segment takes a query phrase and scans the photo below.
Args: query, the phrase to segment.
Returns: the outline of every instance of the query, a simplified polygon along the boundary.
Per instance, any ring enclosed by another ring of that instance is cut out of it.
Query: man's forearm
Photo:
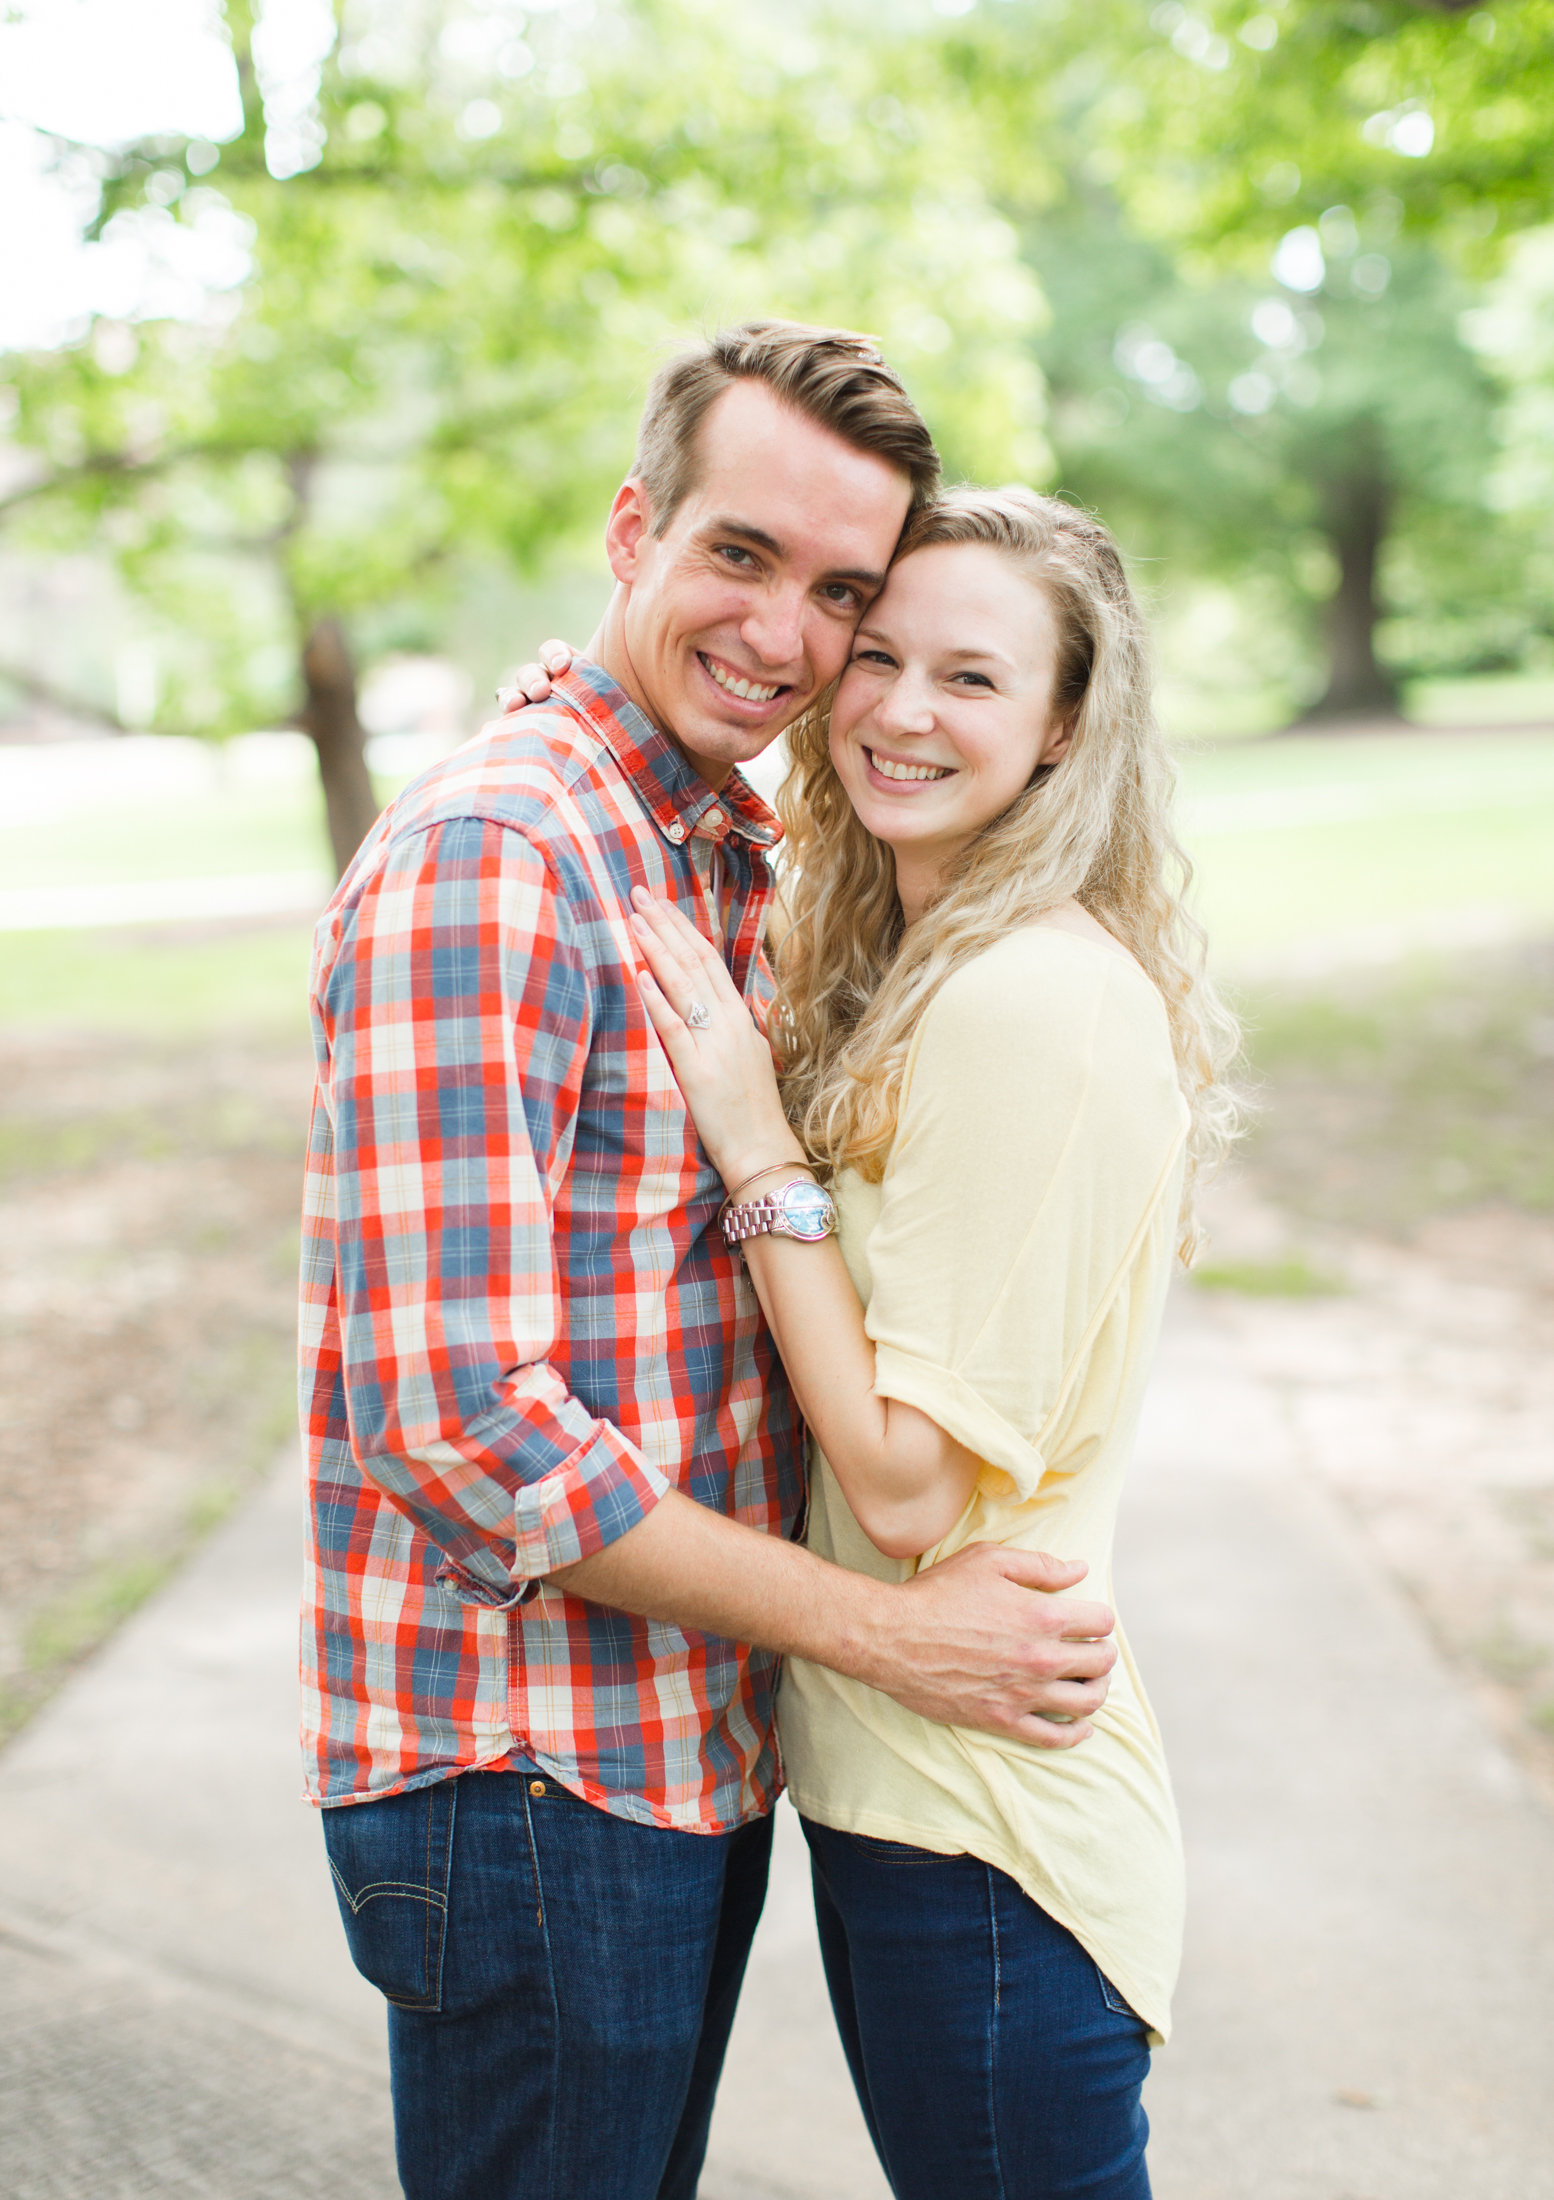
[[[970,1726],[1053,1749],[1071,1746],[1089,1735],[1088,1716],[1102,1704],[1115,1651],[1107,1639],[1114,1621],[1107,1606],[1066,1596],[1084,1575],[1084,1565],[996,1546],[975,1546],[897,1586],[837,1567],[799,1547],[727,1519],[672,1491],[637,1525],[603,1550],[551,1577],[573,1593],[614,1608],[807,1659],[879,1689],[921,1715],[945,1724]]]
[[[783,1654],[793,1654],[863,1678],[871,1633],[884,1625],[883,1584],[828,1563],[801,1547],[717,1514],[676,1492],[670,1492],[630,1531],[585,1560],[557,1571],[551,1578],[572,1593],[639,1616],[681,1625]]]

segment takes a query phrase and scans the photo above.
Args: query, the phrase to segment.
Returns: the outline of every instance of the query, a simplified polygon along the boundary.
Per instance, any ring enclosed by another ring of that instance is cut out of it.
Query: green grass
[[[120,812],[82,808],[66,819],[0,828],[0,887],[14,888],[285,871],[328,870],[329,858],[317,791],[306,784],[284,783],[277,787],[239,788],[127,806]]]
[[[1554,721],[1554,679],[1546,675],[1501,675],[1481,678],[1439,679],[1414,682],[1405,687],[1404,714],[1419,725],[1483,726]]]
[[[1197,1266],[1190,1272],[1193,1283],[1200,1288],[1257,1297],[1303,1298],[1341,1294],[1348,1288],[1341,1279],[1313,1268],[1303,1257],[1295,1256],[1269,1262],[1241,1261]]]
[[[1429,1213],[1497,1199],[1536,1213],[1554,1209],[1554,951],[1529,946],[1500,953],[1421,959],[1382,974],[1359,972],[1328,981],[1321,993],[1264,988],[1244,1000],[1251,1067],[1262,1088],[1262,1109],[1246,1147],[1271,1196],[1291,1211],[1345,1225],[1406,1229]]]
[[[1554,925],[1554,737],[1538,734],[1453,736],[1404,733],[1393,736],[1280,736],[1185,750],[1181,756],[1184,834],[1198,870],[1196,906],[1219,958],[1242,967],[1277,958],[1303,942],[1383,929],[1447,925],[1454,911],[1471,928],[1493,915],[1508,932]]]
[[[36,1615],[25,1633],[25,1657],[31,1673],[41,1675],[76,1661],[103,1640],[165,1580],[180,1554],[176,1550],[163,1554],[145,1554],[126,1560],[115,1560],[98,1569],[72,1591]]]
[[[0,935],[0,1028],[121,1030],[153,1038],[193,1037],[225,1029],[281,1035],[306,1032],[311,926],[304,921],[238,928],[176,928],[22,932]]]

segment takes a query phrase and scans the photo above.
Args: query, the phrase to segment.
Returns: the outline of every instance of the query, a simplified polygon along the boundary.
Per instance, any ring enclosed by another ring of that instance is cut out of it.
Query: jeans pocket
[[[1113,2013],[1130,2018],[1135,2023],[1141,2022],[1136,2013],[1100,1968],[1095,1964],[1095,1972],[1105,2006]]]
[[[942,1853],[879,1837],[849,1833],[846,1838],[854,1848],[866,1856],[882,1862],[913,1866],[948,1863],[959,1859]]]
[[[440,2010],[457,1782],[450,1777],[426,1788],[383,1799],[327,1809],[323,1814],[324,1838],[351,1958],[359,1972],[397,2007],[434,2013]]]

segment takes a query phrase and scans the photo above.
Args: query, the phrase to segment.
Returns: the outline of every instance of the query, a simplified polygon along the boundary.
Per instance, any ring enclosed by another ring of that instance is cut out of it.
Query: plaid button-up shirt
[[[517,1755],[614,1814],[653,1825],[718,1832],[770,1807],[778,1785],[772,1729],[773,1656],[722,1639],[612,1611],[565,1592],[548,1576],[629,1531],[669,1488],[771,1534],[792,1534],[802,1495],[801,1429],[748,1282],[715,1226],[722,1192],[637,993],[628,896],[638,883],[673,901],[722,946],[736,982],[754,1004],[768,989],[760,942],[778,822],[737,774],[716,794],[597,667],[580,661],[547,703],[499,723],[419,779],[388,808],[347,873],[318,929],[311,988],[317,1072],[304,1217],[301,1396],[312,1500],[303,1625],[303,1729],[310,1793],[326,1804],[386,1795]],[[726,897],[716,911],[689,852],[696,835],[720,844]]]

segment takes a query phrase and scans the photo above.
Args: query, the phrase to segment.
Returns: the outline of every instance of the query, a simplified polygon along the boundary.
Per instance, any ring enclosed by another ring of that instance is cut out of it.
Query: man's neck
[[[715,759],[705,758],[690,750],[654,707],[637,674],[624,631],[624,609],[627,592],[619,582],[584,655],[602,667],[663,737],[670,741],[690,765],[716,792],[721,790],[733,766]]]

